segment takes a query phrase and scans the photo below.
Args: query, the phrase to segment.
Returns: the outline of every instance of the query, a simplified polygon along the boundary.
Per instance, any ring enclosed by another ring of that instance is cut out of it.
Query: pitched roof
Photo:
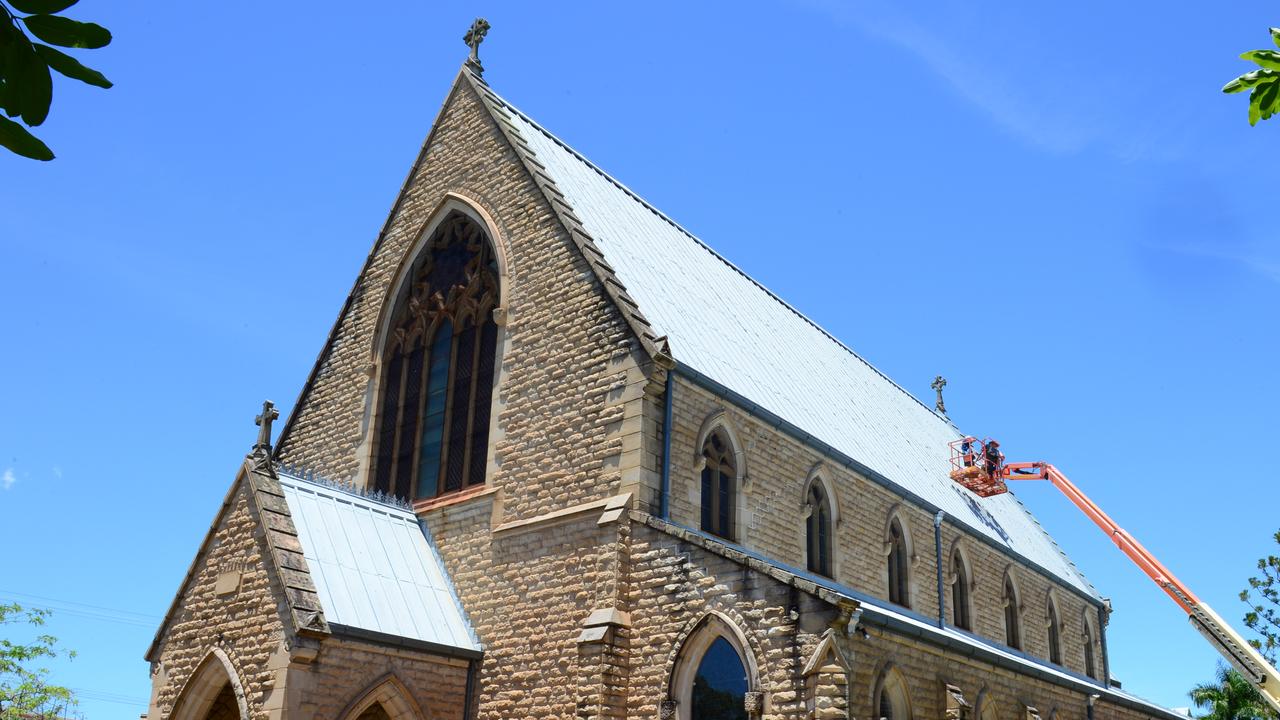
[[[324,615],[335,632],[351,629],[379,636],[403,639],[477,655],[481,648],[462,610],[441,559],[412,511],[329,485],[311,482],[281,474],[280,481]]]
[[[635,304],[634,313],[659,339],[664,335],[679,370],[743,399],[829,450],[850,459],[884,483],[937,509],[983,538],[1036,565],[1097,601],[1098,593],[1012,493],[982,500],[949,480],[949,442],[963,436],[947,419],[940,417],[837,339],[491,90],[481,79],[469,78],[534,175],[579,242],[577,227],[585,234],[589,260],[599,252],[620,307]]]

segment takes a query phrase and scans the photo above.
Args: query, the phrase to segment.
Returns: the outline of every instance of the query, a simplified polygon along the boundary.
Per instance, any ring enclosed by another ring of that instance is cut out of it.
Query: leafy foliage
[[[1201,720],[1269,720],[1276,717],[1258,690],[1250,681],[1235,670],[1219,662],[1214,682],[1198,684],[1188,694],[1196,707],[1209,710],[1207,714],[1200,716]]]
[[[1254,126],[1260,119],[1265,120],[1280,111],[1280,53],[1273,50],[1255,50],[1241,54],[1241,59],[1253,62],[1258,65],[1259,69],[1244,74],[1227,83],[1222,89],[1225,94],[1238,93],[1250,89],[1249,122]],[[1270,33],[1274,44],[1280,49],[1280,28],[1272,27]]]
[[[1257,565],[1261,575],[1249,578],[1248,583],[1249,587],[1240,592],[1240,599],[1251,607],[1244,617],[1245,624],[1252,630],[1259,635],[1261,639],[1251,639],[1250,643],[1275,665],[1277,650],[1280,646],[1280,577],[1280,556],[1270,555],[1258,560]],[[1280,530],[1273,537],[1280,546]]]
[[[0,637],[0,720],[59,720],[69,717],[77,702],[69,689],[48,683],[48,669],[34,665],[65,653],[58,648],[56,638],[42,633],[27,644],[16,643]],[[47,610],[22,608],[19,604],[0,604],[0,626],[18,624],[43,626],[49,614]],[[67,657],[74,657],[74,652],[67,652]]]
[[[52,151],[26,128],[40,126],[48,116],[52,98],[52,72],[98,87],[109,88],[113,84],[101,73],[85,66],[73,57],[50,45],[71,48],[102,48],[111,42],[111,34],[107,29],[97,24],[73,20],[57,14],[75,4],[79,0],[0,0],[0,108],[8,118],[20,117],[21,123],[0,116],[0,145],[21,156],[46,161],[54,158]],[[37,42],[28,37],[29,33],[45,43]]]

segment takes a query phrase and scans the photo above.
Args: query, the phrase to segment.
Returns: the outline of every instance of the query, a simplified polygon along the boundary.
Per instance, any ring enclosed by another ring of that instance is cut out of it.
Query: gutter
[[[945,515],[944,511],[939,510],[934,517],[933,521],[935,541],[938,612],[937,625],[941,628],[945,627],[946,607],[946,597],[944,591],[944,580],[941,531],[942,522]]]
[[[331,622],[330,629],[333,636],[365,641],[378,645],[422,651],[432,654],[465,660],[473,663],[482,658],[483,654],[480,650],[459,647],[384,633]]]
[[[470,660],[468,663],[465,689],[463,715],[461,720],[471,720],[475,689],[475,676],[477,672],[477,660]],[[1091,716],[1088,720],[1093,720]]]
[[[662,442],[662,461],[659,517],[665,520],[670,518],[670,486],[672,426],[673,407],[674,371],[668,369],[665,381],[664,406],[664,416]]]
[[[683,364],[677,364],[674,371],[698,386],[728,400],[748,413],[855,472],[890,490],[931,513],[938,513],[941,509],[925,499],[870,468],[737,392]],[[1059,575],[975,529],[970,535],[980,541],[1017,560],[1022,564],[1057,582],[1067,591],[1100,609],[1104,606],[1102,600],[1067,582]]]

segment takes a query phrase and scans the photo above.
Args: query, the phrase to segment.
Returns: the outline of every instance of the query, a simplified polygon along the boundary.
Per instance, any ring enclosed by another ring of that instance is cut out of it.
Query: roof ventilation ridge
[[[930,407],[813,320],[751,276],[670,217],[584,156],[575,149],[542,126],[536,121],[504,98],[486,84],[484,90],[498,103],[517,115],[556,144],[648,210],[696,243],[700,247],[722,262],[855,358],[919,405],[932,413]],[[957,427],[948,420],[942,420],[952,427]]]
[[[283,463],[277,463],[276,467],[279,474],[292,480],[339,492],[372,502],[392,507],[401,510],[412,512],[412,507],[409,502],[402,498],[388,494],[380,490],[371,490],[367,488],[358,486],[354,482],[347,480],[340,480],[323,477],[309,469],[298,466],[287,465]]]

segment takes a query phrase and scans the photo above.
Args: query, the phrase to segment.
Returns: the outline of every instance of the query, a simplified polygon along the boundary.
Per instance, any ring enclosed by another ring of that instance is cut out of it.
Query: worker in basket
[[[975,441],[969,438],[965,438],[960,447],[962,455],[964,467],[972,467],[974,464],[974,455],[973,444]]]
[[[1000,479],[1003,473],[1003,465],[1005,457],[999,450],[999,442],[993,439],[989,439],[985,444],[984,454],[985,468],[989,476],[993,480]]]

